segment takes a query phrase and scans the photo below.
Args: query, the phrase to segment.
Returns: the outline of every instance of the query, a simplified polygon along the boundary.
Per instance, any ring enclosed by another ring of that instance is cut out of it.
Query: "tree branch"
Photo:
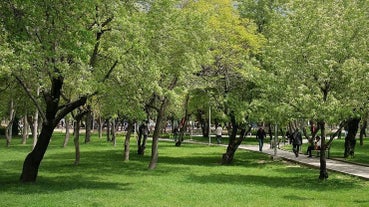
[[[40,116],[41,116],[43,120],[47,120],[45,115],[41,108],[41,107],[38,103],[36,99],[32,94],[30,90],[25,84],[18,76],[13,73],[12,75],[13,75],[21,86],[25,91],[35,105],[40,114]]]

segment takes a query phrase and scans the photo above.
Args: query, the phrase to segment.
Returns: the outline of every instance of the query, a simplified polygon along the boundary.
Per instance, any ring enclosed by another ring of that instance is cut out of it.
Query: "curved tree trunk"
[[[346,137],[345,140],[345,148],[344,157],[346,158],[350,156],[354,156],[355,147],[356,143],[356,135],[358,131],[359,128],[360,118],[351,118],[353,119],[348,120],[347,125],[348,132]]]
[[[63,83],[63,77],[56,77],[52,79],[51,89],[49,93],[45,93],[44,97],[46,105],[46,109],[44,114],[42,114],[44,118],[41,131],[36,144],[33,150],[27,156],[24,162],[22,172],[20,178],[21,182],[35,182],[37,177],[39,166],[42,160],[47,149],[54,130],[57,125],[61,119],[76,108],[85,104],[87,100],[87,96],[81,97],[75,101],[61,107],[59,106],[59,102],[61,95],[61,90]],[[37,109],[41,109],[40,105]]]
[[[39,135],[37,143],[35,147],[32,152],[29,153],[26,158],[23,165],[23,170],[20,179],[23,182],[32,182],[36,181],[37,176],[40,163],[43,158],[47,148],[55,127],[52,123],[53,122],[44,122],[42,128],[40,135]]]
[[[152,141],[152,147],[151,160],[149,165],[149,169],[155,169],[158,161],[158,142],[160,131],[162,127],[164,116],[167,104],[168,104],[168,102],[167,98],[163,98],[165,99],[163,100],[159,110],[158,110],[155,128],[154,131]]]
[[[233,113],[230,114],[230,115],[232,127],[231,133],[229,137],[229,141],[226,153],[223,154],[221,164],[223,165],[227,165],[232,163],[234,158],[234,155],[239,146],[245,138],[247,133],[248,133],[251,131],[251,127],[250,126],[247,130],[245,127],[241,127],[241,131],[238,139],[237,136],[237,132],[239,128],[240,128],[238,123],[236,121],[235,117]]]

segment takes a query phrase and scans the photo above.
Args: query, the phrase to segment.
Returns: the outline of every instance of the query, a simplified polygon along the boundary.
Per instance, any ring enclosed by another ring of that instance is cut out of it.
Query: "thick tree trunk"
[[[327,145],[326,146],[325,131],[325,123],[326,122],[322,121],[318,123],[321,131],[321,141],[320,158],[320,172],[319,179],[321,180],[325,180],[328,178],[328,174],[326,166],[326,158],[325,153],[326,153],[325,149]]]
[[[131,136],[134,126],[133,121],[128,121],[127,132],[125,137],[124,146],[124,161],[129,161],[130,157],[129,159],[130,151],[130,140]]]
[[[50,141],[53,131],[55,127],[51,122],[44,122],[43,126],[36,145],[32,152],[29,153],[26,158],[23,165],[23,170],[20,179],[23,182],[35,182],[37,177],[39,167],[40,163],[43,158]]]
[[[236,121],[235,117],[231,112],[230,116],[232,125],[231,133],[229,137],[229,141],[226,153],[223,154],[221,164],[223,165],[227,165],[232,163],[234,158],[234,155],[239,146],[245,138],[246,134],[250,132],[251,130],[251,126],[247,131],[245,127],[242,127],[241,130],[239,138],[237,138],[237,133],[239,126],[237,122]]]
[[[50,91],[44,93],[44,97],[46,106],[45,114],[42,114],[44,118],[40,135],[39,134],[38,140],[32,152],[28,154],[24,162],[23,167],[22,173],[19,179],[23,182],[35,182],[37,177],[39,166],[43,158],[48,146],[54,130],[57,125],[61,119],[76,108],[86,103],[87,97],[82,97],[77,100],[66,105],[60,108],[59,103],[60,98],[61,94],[61,89],[63,85],[63,78],[59,76],[52,79],[52,82]]]
[[[356,135],[358,131],[360,120],[360,118],[353,118],[349,120],[348,119],[347,126],[348,132],[346,137],[345,140],[345,148],[344,157],[346,158],[350,156],[354,156],[355,147],[356,143]]]
[[[162,102],[160,109],[158,110],[155,128],[154,131],[152,141],[152,147],[151,160],[149,165],[149,169],[155,169],[158,161],[158,142],[160,131],[160,130],[162,127],[164,116],[167,104],[168,104],[168,101],[166,97]]]

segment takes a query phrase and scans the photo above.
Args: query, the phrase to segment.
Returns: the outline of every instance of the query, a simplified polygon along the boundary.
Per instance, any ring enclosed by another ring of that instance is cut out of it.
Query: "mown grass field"
[[[118,145],[114,147],[104,139],[92,138],[92,142],[88,144],[81,144],[81,162],[79,166],[74,166],[74,148],[72,140],[66,148],[62,147],[63,137],[60,133],[53,137],[44,159],[41,164],[37,182],[33,184],[22,184],[18,181],[25,156],[31,149],[31,139],[27,145],[21,145],[19,139],[14,139],[11,147],[6,148],[4,138],[0,139],[0,196],[1,206],[49,206],[210,206],[333,206],[369,206],[369,199],[367,195],[369,188],[369,182],[356,178],[331,172],[328,180],[323,182],[318,180],[319,171],[283,161],[272,161],[268,156],[258,153],[241,150],[237,151],[234,164],[230,166],[223,166],[219,164],[224,147],[217,146],[197,145],[184,143],[181,147],[175,147],[173,142],[159,142],[159,160],[157,169],[148,171],[151,149],[151,143],[149,142],[144,156],[137,156],[136,151],[135,140],[132,138],[131,159],[128,163],[123,161],[123,137],[119,136]]]

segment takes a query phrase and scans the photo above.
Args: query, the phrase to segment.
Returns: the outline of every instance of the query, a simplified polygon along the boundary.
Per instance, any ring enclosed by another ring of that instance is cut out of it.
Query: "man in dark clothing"
[[[299,155],[300,147],[302,144],[302,135],[298,128],[297,128],[293,135],[293,141],[292,139],[293,148],[293,152],[294,152],[296,157],[300,156]]]
[[[256,135],[256,139],[258,139],[259,145],[259,151],[262,151],[264,140],[265,136],[266,138],[266,133],[262,127],[260,127],[257,132]]]

